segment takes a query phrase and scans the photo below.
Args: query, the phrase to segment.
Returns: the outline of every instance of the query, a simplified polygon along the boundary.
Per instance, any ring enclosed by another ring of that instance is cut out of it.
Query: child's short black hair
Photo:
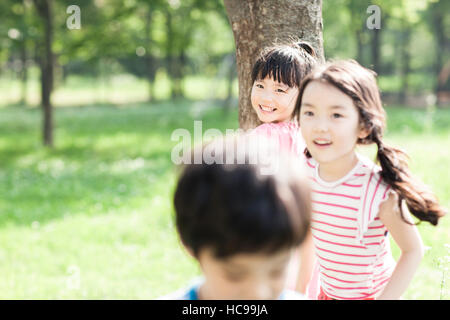
[[[312,46],[306,42],[300,40],[289,45],[285,44],[275,45],[267,48],[263,50],[256,61],[253,66],[251,75],[253,84],[257,80],[263,79],[269,76],[275,81],[281,82],[287,84],[290,88],[295,86],[299,87],[302,80],[312,69],[317,63],[317,56]]]
[[[282,249],[288,249],[298,246],[305,238],[310,222],[310,193],[304,179],[290,172],[290,166],[282,165],[276,174],[268,175],[261,175],[258,164],[189,164],[184,168],[175,191],[174,202],[176,214],[176,224],[182,243],[192,250],[193,254],[197,257],[201,249],[207,248],[212,249],[216,257],[225,258],[238,253],[273,253]]]

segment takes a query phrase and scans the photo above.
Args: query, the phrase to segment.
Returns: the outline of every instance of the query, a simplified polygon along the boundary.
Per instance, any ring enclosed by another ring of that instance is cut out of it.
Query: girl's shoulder
[[[368,184],[379,184],[383,186],[384,188],[388,187],[388,185],[383,179],[381,173],[382,170],[381,167],[371,160],[365,156],[358,154],[357,154],[359,161],[359,169],[356,175],[360,174],[359,175],[364,177]]]
[[[358,214],[358,225],[359,225],[357,238],[361,241],[363,241],[363,235],[369,231],[369,225],[374,224],[380,224],[379,219],[379,213],[381,204],[388,200],[390,195],[393,191],[390,185],[384,181],[381,172],[381,167],[366,157],[358,155],[359,160],[361,165],[358,171],[360,175],[359,179],[362,185],[361,192],[359,213]]]
[[[260,125],[254,129],[257,133],[278,133],[285,132],[298,131],[300,127],[299,126],[297,122],[293,121],[292,121],[287,122],[267,123],[264,123]]]
[[[363,185],[361,190],[365,198],[377,198],[384,201],[386,197],[391,191],[391,187],[383,178],[381,171],[382,171],[381,167],[371,160],[363,155],[357,154],[359,161],[358,165],[351,178],[354,184]]]
[[[372,184],[377,183],[384,184],[380,174],[381,168],[375,164],[375,163],[364,156],[357,153],[358,161],[355,165],[346,175],[339,179],[331,182],[323,181],[318,174],[318,163],[313,157],[306,158],[305,163],[307,168],[314,179],[313,180],[324,188],[335,189],[344,186],[351,186],[353,185],[358,186],[358,189],[352,189],[353,192],[359,192],[366,189],[362,186],[367,186],[367,184]]]
[[[269,138],[272,142],[276,143],[279,148],[290,151],[297,155],[301,155],[305,147],[303,139],[301,135],[300,128],[297,122],[291,121],[290,122],[274,123],[264,123],[252,130],[252,133],[259,137]]]

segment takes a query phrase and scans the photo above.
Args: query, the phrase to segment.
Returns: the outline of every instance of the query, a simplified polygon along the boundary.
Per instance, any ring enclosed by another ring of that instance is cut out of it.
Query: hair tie
[[[316,57],[316,53],[313,47],[307,42],[303,41],[300,41],[296,43],[298,47],[299,47],[305,51],[310,55],[313,57]]]
[[[378,136],[375,135],[374,139],[373,139],[375,143],[376,143],[378,148],[378,152],[384,152],[384,145],[381,140],[380,140]]]

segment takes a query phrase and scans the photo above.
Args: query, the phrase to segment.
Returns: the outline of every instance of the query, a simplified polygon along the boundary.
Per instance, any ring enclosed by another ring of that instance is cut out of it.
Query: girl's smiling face
[[[259,120],[265,123],[276,122],[286,122],[291,120],[299,90],[297,87],[290,87],[284,83],[275,81],[271,77],[267,77],[263,79],[256,80],[253,85],[251,93],[251,100],[252,106],[258,116]]]
[[[326,82],[316,81],[312,81],[306,87],[303,93],[300,109],[300,128],[308,149],[312,157],[321,164],[336,164],[343,168],[348,167],[345,163],[352,161],[354,155],[354,151],[358,138],[363,138],[367,136],[368,132],[360,127],[359,115],[358,111],[351,98],[332,85]]]

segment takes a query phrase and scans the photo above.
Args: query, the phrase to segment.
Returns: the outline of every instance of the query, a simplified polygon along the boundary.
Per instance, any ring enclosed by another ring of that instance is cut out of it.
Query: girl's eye
[[[304,114],[306,116],[313,116],[314,115],[313,112],[309,111],[305,111]]]
[[[342,115],[338,113],[335,113],[331,116],[333,116],[333,118],[337,119],[343,117]]]
[[[278,89],[275,91],[282,93],[286,93],[286,91],[282,89]]]
[[[260,89],[264,88],[263,85],[259,84],[254,85],[258,88],[262,88]]]

